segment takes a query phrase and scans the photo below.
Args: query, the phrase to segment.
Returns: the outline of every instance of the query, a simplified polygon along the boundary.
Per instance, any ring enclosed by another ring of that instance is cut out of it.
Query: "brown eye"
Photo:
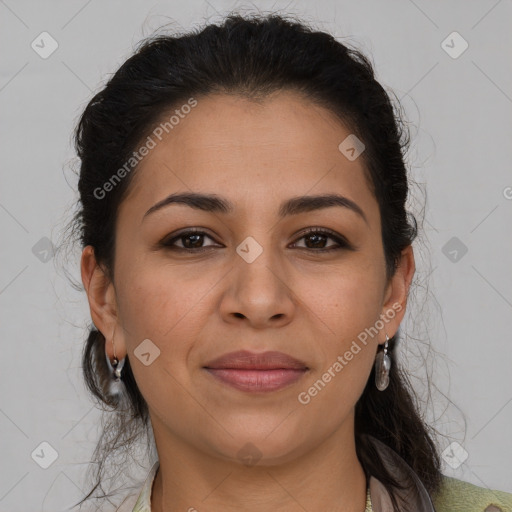
[[[311,229],[301,235],[298,241],[304,240],[304,245],[297,245],[297,241],[293,246],[300,249],[305,249],[314,252],[328,252],[336,250],[345,249],[354,250],[353,246],[342,236],[329,230],[321,229]],[[161,242],[161,246],[171,250],[193,252],[201,252],[217,246],[213,238],[203,231],[197,230],[187,230],[176,235]],[[206,239],[212,240],[213,244],[204,245]],[[329,240],[334,241],[334,244],[327,245]]]
[[[302,234],[304,235],[298,240],[304,240],[304,246],[297,246],[300,248],[308,249],[315,252],[328,252],[345,248],[350,249],[351,245],[341,236],[329,230],[321,229],[312,229]],[[326,245],[329,239],[333,240],[335,244]]]
[[[211,237],[204,232],[194,230],[190,230],[181,233],[169,239],[162,242],[162,245],[167,248],[178,250],[182,250],[194,252],[198,252],[202,249],[213,247],[213,245],[203,245],[205,241],[205,237],[213,241]],[[181,245],[177,244],[178,241]]]

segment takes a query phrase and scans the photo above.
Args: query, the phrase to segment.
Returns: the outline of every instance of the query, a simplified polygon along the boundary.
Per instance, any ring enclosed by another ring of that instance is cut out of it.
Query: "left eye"
[[[310,230],[302,235],[298,240],[305,240],[305,245],[299,248],[311,249],[315,252],[323,252],[342,249],[343,248],[349,248],[350,246],[346,240],[343,237],[339,236],[332,232],[323,230]],[[325,244],[329,238],[337,243],[333,247],[333,245],[325,247]]]

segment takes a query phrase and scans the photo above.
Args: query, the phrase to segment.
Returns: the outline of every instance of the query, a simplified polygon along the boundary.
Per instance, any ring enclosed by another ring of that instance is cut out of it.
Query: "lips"
[[[208,363],[204,368],[213,369],[228,369],[251,370],[267,370],[288,369],[303,370],[308,369],[307,365],[303,362],[296,359],[282,352],[270,351],[259,353],[255,353],[245,350],[233,352],[224,355]]]
[[[272,351],[261,353],[254,353],[247,351],[239,351],[226,354],[210,362],[204,367],[217,381],[243,391],[252,393],[275,391],[291,385],[299,380],[309,369],[304,363],[284,353]]]

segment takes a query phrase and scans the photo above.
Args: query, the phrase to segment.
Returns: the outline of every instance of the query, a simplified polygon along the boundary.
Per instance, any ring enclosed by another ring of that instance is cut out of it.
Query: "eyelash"
[[[319,249],[300,247],[300,249],[303,249],[317,253],[326,253],[343,249],[354,250],[354,247],[343,237],[330,230],[323,228],[310,228],[302,233],[297,241],[312,234],[324,235],[333,240],[339,245],[334,247]],[[197,253],[208,251],[212,246],[201,248],[193,249],[172,246],[178,240],[193,234],[196,235],[203,235],[213,240],[213,238],[205,232],[198,229],[189,229],[169,239],[165,239],[159,244],[168,249],[180,252]]]

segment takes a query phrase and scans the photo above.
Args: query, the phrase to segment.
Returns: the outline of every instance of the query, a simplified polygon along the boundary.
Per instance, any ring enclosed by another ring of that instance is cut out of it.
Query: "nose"
[[[297,301],[293,293],[290,273],[285,270],[283,265],[279,265],[269,252],[264,250],[257,259],[249,264],[237,255],[233,270],[226,277],[225,288],[220,305],[220,311],[224,320],[230,323],[246,323],[255,329],[283,326],[292,321],[295,313]]]

